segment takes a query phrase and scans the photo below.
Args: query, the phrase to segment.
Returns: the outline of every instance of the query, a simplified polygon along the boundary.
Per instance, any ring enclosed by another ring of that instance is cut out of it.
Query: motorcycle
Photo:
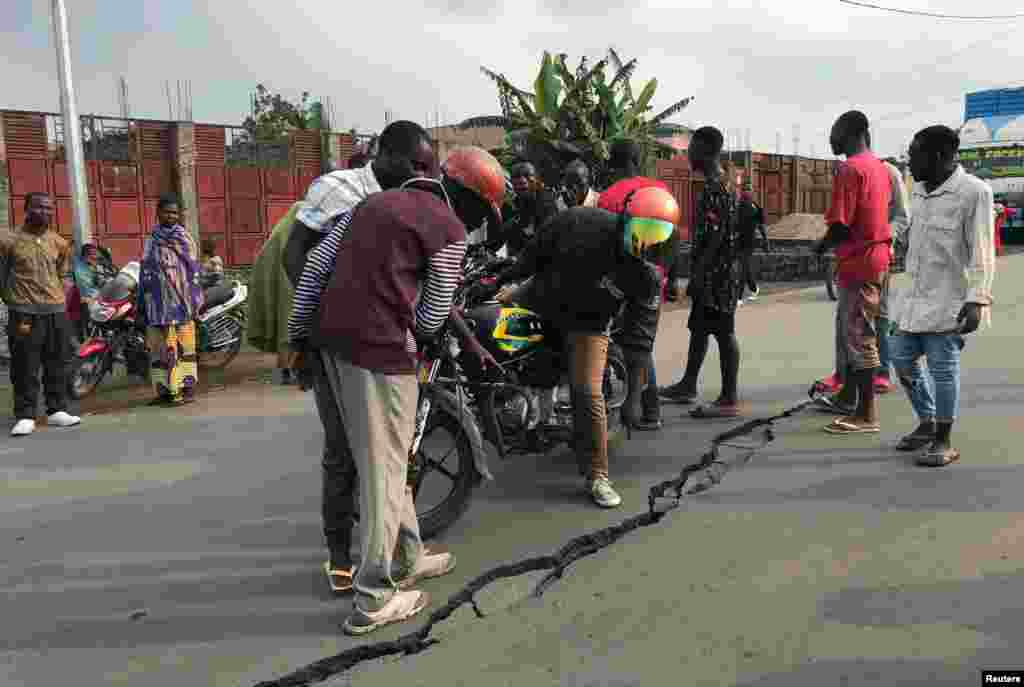
[[[77,400],[92,394],[106,375],[112,371],[115,363],[123,363],[129,375],[148,379],[151,364],[143,326],[136,317],[136,294],[139,276],[140,263],[132,261],[126,265],[100,289],[97,297],[89,306],[90,328],[92,335],[79,346],[69,378],[69,394]],[[198,364],[205,369],[219,369],[227,366],[240,352],[246,320],[247,287],[239,282],[224,285],[217,279],[203,282],[205,299],[196,319]]]
[[[473,489],[484,479],[491,479],[483,449],[483,440],[492,445],[503,460],[512,455],[549,452],[574,440],[573,400],[566,373],[568,362],[561,339],[540,316],[527,308],[467,297],[471,284],[470,275],[483,280],[495,262],[482,259],[477,272],[468,272],[456,295],[456,303],[466,304],[465,321],[476,339],[499,362],[499,373],[481,371],[477,360],[463,352],[448,324],[420,359],[421,391],[410,458],[409,478],[423,537],[435,536],[455,523],[469,507]],[[610,343],[603,384],[609,430],[616,428],[620,411],[628,395],[627,367],[621,350],[614,342]],[[439,461],[422,447],[426,436],[442,426],[455,436],[455,446]],[[443,485],[428,491],[442,496],[426,498],[424,486],[428,478]],[[446,463],[454,455],[454,465]]]

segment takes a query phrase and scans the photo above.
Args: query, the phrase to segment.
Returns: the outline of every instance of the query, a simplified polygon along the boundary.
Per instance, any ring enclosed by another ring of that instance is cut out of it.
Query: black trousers
[[[315,351],[306,356],[313,372],[314,394],[317,408],[325,433],[325,439],[322,457],[322,517],[324,534],[330,554],[332,566],[344,569],[351,565],[351,548],[354,524],[358,517],[358,505],[355,499],[357,480],[356,468],[347,435],[338,410],[339,404],[335,399],[319,351]]]
[[[16,420],[35,419],[39,396],[39,370],[42,365],[47,415],[67,410],[67,368],[70,351],[71,325],[64,312],[41,315],[29,314],[11,310],[9,314],[8,328],[9,346],[11,356],[10,374],[14,395],[14,412]]]

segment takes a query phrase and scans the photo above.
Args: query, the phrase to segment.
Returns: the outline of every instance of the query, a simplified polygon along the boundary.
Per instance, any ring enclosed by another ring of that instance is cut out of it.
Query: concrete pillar
[[[343,135],[334,133],[326,133],[326,144],[322,147],[325,157],[324,163],[322,166],[322,173],[327,173],[335,170],[344,168],[347,162],[347,158],[343,149],[342,142]],[[302,189],[303,194],[306,189]]]
[[[182,223],[198,242],[202,228],[200,224],[198,206],[198,195],[195,179],[195,134],[194,125],[190,123],[177,123],[175,127],[174,146],[175,163],[177,174],[177,192],[179,199]]]
[[[7,158],[6,154],[4,120],[2,113],[0,113],[0,231],[12,231],[10,212],[10,182],[8,174]]]

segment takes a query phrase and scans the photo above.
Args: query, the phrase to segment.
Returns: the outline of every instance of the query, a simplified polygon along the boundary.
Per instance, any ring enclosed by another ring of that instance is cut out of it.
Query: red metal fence
[[[82,120],[86,157],[88,193],[94,234],[98,242],[110,249],[116,261],[121,262],[134,258],[140,253],[146,228],[154,224],[156,201],[162,193],[175,190],[173,159],[170,146],[171,132],[169,124],[88,117]],[[10,182],[10,215],[13,227],[20,225],[24,218],[22,199],[26,193],[35,191],[49,193],[55,201],[55,222],[58,232],[70,238],[72,227],[72,202],[66,174],[62,127],[59,116],[43,113],[3,112],[7,171]]]
[[[294,131],[285,142],[264,143],[251,141],[240,127],[195,124],[192,149],[200,235],[215,240],[219,253],[230,267],[251,264],[274,225],[305,192],[311,182],[320,174],[329,155],[324,143],[336,152],[336,163],[344,167],[356,147],[352,135],[311,131]],[[145,235],[155,223],[155,210],[159,195],[180,189],[177,154],[179,125],[172,122],[85,116],[81,120],[87,169],[87,182],[94,237],[102,245],[110,249],[116,264],[139,258]],[[9,216],[13,228],[24,220],[23,199],[26,192],[49,192],[56,204],[56,230],[70,238],[72,229],[72,200],[66,177],[62,117],[53,113],[0,111],[3,127],[0,161],[9,180]]]
[[[752,174],[751,181],[755,200],[764,208],[767,224],[771,225],[790,213],[824,213],[827,208],[832,188],[833,161],[754,153],[751,157],[751,171],[743,165],[734,165],[731,174],[739,179],[738,187],[745,181],[748,174]],[[657,176],[670,187],[682,211],[681,229],[683,239],[688,240],[693,220],[693,209],[704,186],[703,176],[691,173],[685,154],[669,160],[662,160],[657,162]]]

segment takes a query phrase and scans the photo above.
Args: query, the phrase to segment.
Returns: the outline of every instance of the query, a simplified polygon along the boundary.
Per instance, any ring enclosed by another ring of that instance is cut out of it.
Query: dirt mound
[[[770,240],[790,240],[815,241],[823,237],[827,229],[823,214],[795,213],[784,217],[774,224],[766,228],[767,233]]]

